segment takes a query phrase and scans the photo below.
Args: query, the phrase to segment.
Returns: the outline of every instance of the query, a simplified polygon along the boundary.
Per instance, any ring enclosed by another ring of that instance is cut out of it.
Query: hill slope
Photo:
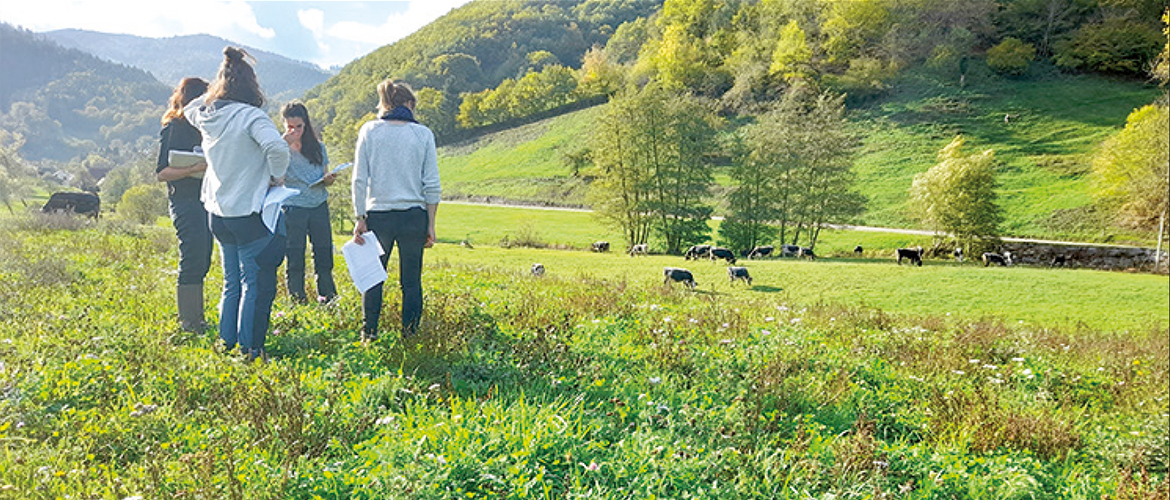
[[[1007,235],[1061,237],[1088,240],[1103,236],[1099,234],[1083,234],[1061,222],[1090,204],[1090,152],[1106,138],[1120,130],[1131,110],[1154,100],[1158,90],[1142,82],[1087,75],[1038,74],[1028,79],[1006,79],[987,74],[969,79],[963,88],[919,74],[910,74],[895,84],[891,94],[856,109],[850,116],[863,140],[855,161],[859,191],[871,198],[865,224],[915,228],[915,221],[907,209],[908,191],[914,175],[934,165],[937,152],[959,133],[967,137],[972,150],[993,149],[999,162],[1000,203],[1007,213]],[[600,108],[591,108],[440,149],[440,164],[448,192],[461,197],[477,198],[488,197],[532,204],[584,205],[583,180],[573,176],[562,155],[587,147],[585,137]],[[1006,113],[1013,117],[1005,124]]]
[[[106,61],[79,50],[66,48],[35,34],[0,22],[0,67],[5,68],[0,74],[0,129],[22,135],[27,141],[19,152],[28,160],[50,159],[63,161],[101,151],[108,160],[119,161],[142,147],[141,140],[153,141],[158,129],[158,119],[171,91],[145,71]]]
[[[71,29],[43,33],[46,37],[65,47],[78,49],[111,61],[146,70],[168,87],[189,76],[199,76],[209,80],[213,78],[222,59],[222,49],[228,45],[240,45],[228,40],[208,35],[194,35],[154,38]],[[327,80],[332,74],[310,63],[295,60],[273,53],[245,47],[257,60],[257,73],[263,87],[273,101],[284,101],[300,97],[309,89]]]

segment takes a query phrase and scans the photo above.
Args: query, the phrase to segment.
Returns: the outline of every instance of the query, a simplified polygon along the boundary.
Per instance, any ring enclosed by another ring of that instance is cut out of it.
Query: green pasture
[[[1005,233],[1014,236],[1061,236],[1087,241],[1102,238],[1103,234],[1079,234],[1050,221],[1054,212],[1085,207],[1091,200],[1091,154],[1100,143],[1123,127],[1129,112],[1156,99],[1158,89],[1141,81],[1114,79],[1091,75],[1054,77],[1038,69],[1030,79],[1006,79],[990,74],[970,75],[965,87],[927,75],[912,73],[902,77],[883,98],[853,107],[851,118],[862,143],[855,161],[857,190],[870,198],[864,224],[894,227],[915,227],[918,223],[908,208],[908,191],[914,175],[934,165],[938,151],[959,134],[966,136],[971,153],[993,148],[999,163],[999,201],[1006,214]],[[521,202],[573,206],[585,204],[585,186],[580,178],[573,177],[562,155],[586,148],[590,126],[602,111],[600,106],[530,124],[439,150],[445,192],[462,197],[487,197]],[[730,178],[717,167],[714,176],[722,188],[727,186]],[[1013,117],[1005,124],[1005,114]]]
[[[54,215],[0,216],[0,479],[0,499],[110,498],[319,499],[678,498],[769,499],[895,498],[924,500],[1162,498],[1170,484],[1167,468],[1170,367],[1166,277],[1093,271],[974,267],[934,261],[920,268],[898,267],[887,258],[746,262],[756,279],[752,287],[728,284],[722,264],[684,261],[681,257],[457,244],[445,239],[425,256],[423,333],[407,341],[397,338],[397,291],[388,292],[380,340],[367,346],[357,342],[362,303],[336,256],[340,296],[332,305],[295,305],[282,290],[273,306],[268,362],[249,363],[216,347],[215,334],[178,332],[174,304],[176,245],[170,228],[135,225],[110,217],[97,222]],[[522,213],[552,241],[575,241],[582,218],[550,223],[542,213],[505,210],[499,218]],[[440,232],[494,222],[477,207],[442,206]],[[701,283],[696,291],[661,284],[665,265],[689,267]],[[213,324],[220,276],[217,258],[206,284],[206,311]],[[873,234],[867,244],[894,243],[889,235]],[[528,273],[536,261],[548,269],[540,278]]]

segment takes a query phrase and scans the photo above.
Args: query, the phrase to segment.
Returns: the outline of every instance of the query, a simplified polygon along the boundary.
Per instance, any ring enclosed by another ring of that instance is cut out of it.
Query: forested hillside
[[[209,80],[214,77],[222,58],[222,49],[228,45],[238,45],[228,40],[208,35],[194,35],[153,38],[70,29],[43,33],[46,37],[66,47],[85,51],[111,61],[146,70],[166,85],[173,85],[186,76],[198,76]],[[248,48],[249,53],[257,59],[256,71],[265,91],[273,102],[282,102],[301,97],[307,90],[324,82],[331,74],[307,62],[298,61],[259,49]]]
[[[97,153],[109,162],[118,162],[129,157],[152,141],[158,131],[158,117],[171,91],[143,70],[105,61],[82,51],[64,48],[38,35],[0,22],[0,67],[5,68],[0,74],[0,127],[11,142],[16,134],[25,141],[19,152],[27,160],[50,160],[65,161]]]

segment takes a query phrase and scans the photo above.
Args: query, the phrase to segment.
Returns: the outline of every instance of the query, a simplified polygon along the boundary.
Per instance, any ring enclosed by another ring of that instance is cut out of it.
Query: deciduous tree
[[[910,192],[913,209],[927,227],[935,231],[938,242],[952,235],[971,254],[981,251],[997,240],[1003,219],[1002,211],[996,202],[995,159],[993,150],[986,150],[978,154],[967,155],[964,150],[966,140],[961,136],[957,136],[938,154],[938,163],[925,172],[915,176]]]

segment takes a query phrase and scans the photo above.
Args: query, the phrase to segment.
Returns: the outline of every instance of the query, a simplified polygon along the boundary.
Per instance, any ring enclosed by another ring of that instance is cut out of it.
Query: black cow
[[[984,264],[984,267],[988,267],[992,262],[1001,266],[1012,266],[1012,257],[1010,252],[1006,252],[1002,255],[988,252],[982,254],[982,260]]]
[[[899,248],[896,250],[897,262],[900,266],[904,258],[909,260],[911,264],[917,264],[918,266],[922,266],[922,260],[923,250],[921,246],[914,248]]]
[[[672,282],[681,282],[689,288],[693,290],[697,285],[690,271],[682,268],[666,267],[664,270],[664,285],[668,285]]]
[[[1067,256],[1060,254],[1062,255],[1055,255],[1051,263],[1051,267],[1055,267],[1058,266],[1065,267],[1067,263]]]
[[[610,248],[610,245],[608,241],[599,241],[592,244],[591,250],[595,252],[608,252]]]
[[[711,245],[693,245],[683,254],[686,260],[696,259],[707,256],[711,248]]]
[[[48,213],[53,212],[61,212],[81,214],[96,219],[100,213],[100,198],[95,194],[84,192],[59,192],[53,194],[48,201],[42,208],[42,212]]]
[[[854,249],[854,253],[856,257],[861,257],[863,253],[863,249],[862,245],[856,245]]]
[[[729,249],[718,247],[714,247],[709,250],[708,254],[711,260],[722,259],[726,260],[730,264],[735,264],[737,260],[733,252]]]
[[[746,267],[728,267],[727,270],[731,284],[734,284],[736,280],[741,280],[747,283],[750,287],[752,283],[752,279]]]
[[[756,246],[748,253],[747,258],[752,259],[766,257],[772,255],[775,246],[769,245],[765,246]]]
[[[816,256],[814,252],[811,248],[805,247],[800,247],[797,253],[797,257],[801,258],[805,258],[809,260],[815,260]]]

